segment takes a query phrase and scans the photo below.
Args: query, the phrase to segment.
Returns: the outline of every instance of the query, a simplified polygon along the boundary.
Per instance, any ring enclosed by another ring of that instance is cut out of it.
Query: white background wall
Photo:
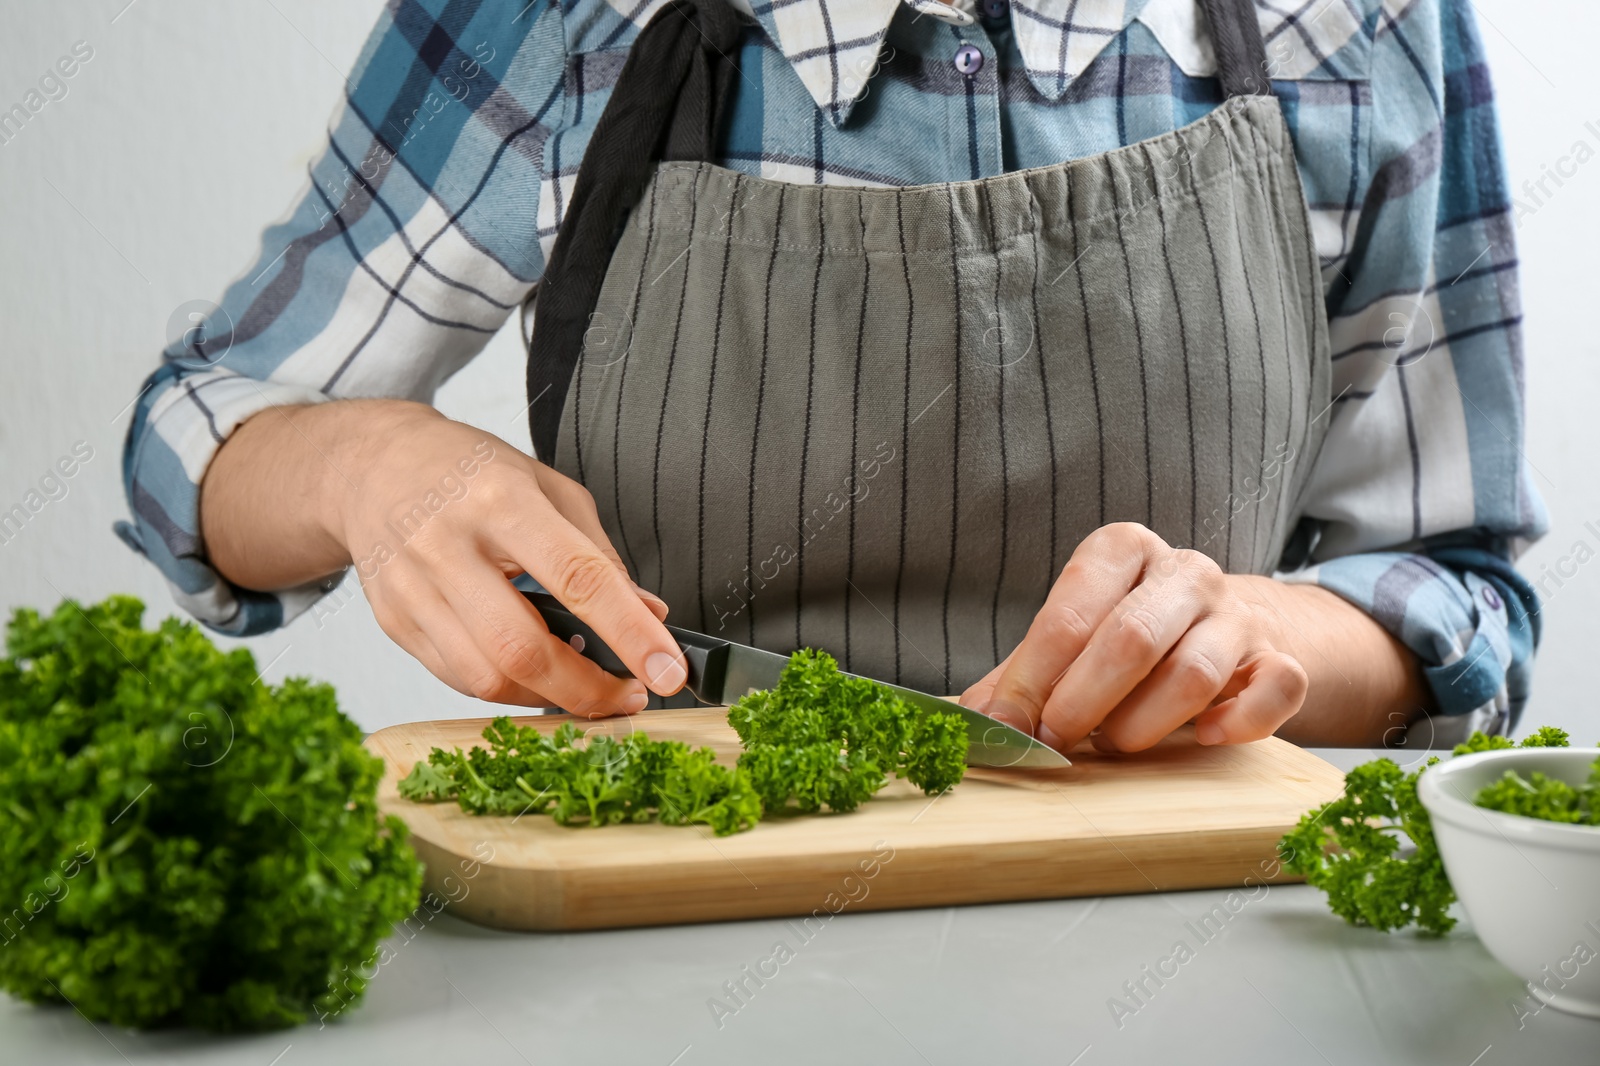
[[[99,0],[68,4],[0,0],[0,108],[10,108],[78,40],[88,41],[95,55],[0,154],[0,509],[7,509],[80,440],[93,448],[93,459],[14,541],[0,545],[0,614],[20,605],[52,607],[63,594],[91,601],[117,590],[137,594],[160,615],[174,609],[162,580],[109,531],[125,511],[118,468],[129,403],[157,359],[172,311],[189,299],[212,299],[252,260],[260,227],[282,214],[300,190],[348,71],[380,6],[375,0],[234,0],[226,4],[176,0]],[[1521,563],[1537,579],[1582,541],[1600,554],[1600,413],[1600,341],[1593,326],[1600,279],[1600,162],[1588,161],[1520,229],[1529,385],[1528,453],[1552,512],[1553,530]],[[1512,182],[1517,188],[1584,142],[1600,152],[1600,95],[1593,92],[1600,9],[1576,0],[1483,0],[1475,5],[1496,83]],[[300,673],[335,683],[345,710],[368,730],[405,720],[486,713],[485,707],[448,690],[384,637],[358,595],[322,625],[308,614],[284,631],[250,642],[270,681]],[[1596,685],[1600,566],[1566,562],[1567,579],[1552,579],[1534,695],[1522,729],[1549,722],[1570,729],[1583,744],[1600,740]],[[491,429],[524,448],[521,351],[514,326],[442,391],[445,413]]]

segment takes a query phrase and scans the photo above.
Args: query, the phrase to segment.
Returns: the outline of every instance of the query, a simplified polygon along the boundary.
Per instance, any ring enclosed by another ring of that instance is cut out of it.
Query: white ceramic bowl
[[[1600,1018],[1600,827],[1556,823],[1479,808],[1471,802],[1480,789],[1512,769],[1528,779],[1535,771],[1576,785],[1586,780],[1600,749],[1526,748],[1488,752],[1449,759],[1426,770],[1419,779],[1418,797],[1428,812],[1449,879],[1480,940],[1495,958],[1527,982],[1527,992],[1550,1005],[1575,1014]]]

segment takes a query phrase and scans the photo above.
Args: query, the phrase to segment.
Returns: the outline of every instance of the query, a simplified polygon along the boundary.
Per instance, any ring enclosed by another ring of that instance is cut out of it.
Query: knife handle
[[[704,703],[720,703],[728,655],[728,642],[696,632],[667,625],[666,629],[679,645],[686,660],[688,679],[685,687]],[[547,593],[519,590],[537,610],[551,633],[571,645],[574,637],[580,638],[581,646],[574,645],[576,650],[608,672],[620,677],[632,677],[631,671],[608,645],[580,618],[569,611],[555,598]]]

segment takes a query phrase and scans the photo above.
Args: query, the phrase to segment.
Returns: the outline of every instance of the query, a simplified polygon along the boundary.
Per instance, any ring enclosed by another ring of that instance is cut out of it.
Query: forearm
[[[1434,701],[1416,656],[1364,611],[1334,593],[1314,585],[1285,583],[1266,577],[1234,575],[1238,593],[1274,632],[1276,645],[1296,657],[1310,681],[1303,707],[1278,730],[1278,736],[1304,746],[1379,747],[1404,736],[1404,727],[1432,709]]]
[[[276,590],[303,584],[346,568],[352,561],[342,530],[342,505],[356,487],[372,453],[385,447],[399,427],[416,418],[443,418],[427,405],[397,400],[343,400],[330,403],[268,408],[240,425],[212,460],[200,489],[201,531],[210,563],[226,578],[247,589]]]

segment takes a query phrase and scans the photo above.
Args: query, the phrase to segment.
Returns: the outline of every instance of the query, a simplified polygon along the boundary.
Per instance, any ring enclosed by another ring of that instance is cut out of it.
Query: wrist
[[[228,581],[247,589],[270,591],[294,587],[332,575],[352,564],[356,508],[364,485],[378,491],[381,472],[395,465],[396,448],[425,431],[424,423],[444,417],[426,405],[396,400],[339,400],[308,405],[271,407],[256,413],[234,429],[209,465],[199,491],[201,538],[208,561]]]
[[[1302,744],[1380,746],[1404,736],[1404,728],[1435,705],[1416,655],[1362,609],[1333,592],[1313,584],[1291,583],[1254,575],[1231,575],[1229,580],[1277,648],[1298,659],[1311,681],[1302,709],[1279,733]]]
[[[320,534],[337,542],[348,566],[358,546],[353,543],[358,515],[387,458],[393,457],[396,447],[428,424],[447,420],[432,406],[412,401],[387,399],[339,400],[334,415],[307,432],[308,442],[327,458],[323,476],[316,481],[316,498],[312,507]]]

